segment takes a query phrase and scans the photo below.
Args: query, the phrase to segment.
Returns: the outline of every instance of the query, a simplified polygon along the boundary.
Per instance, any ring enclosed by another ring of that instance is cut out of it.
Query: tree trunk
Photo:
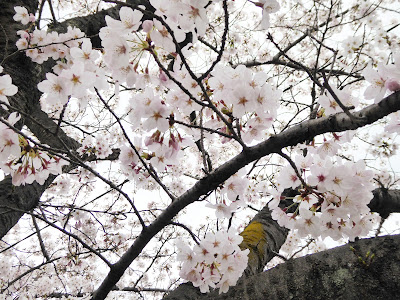
[[[311,255],[291,260],[265,272],[241,279],[237,286],[233,287],[225,294],[219,295],[217,290],[206,294],[201,294],[198,289],[187,283],[182,285],[162,299],[167,300],[221,299],[237,300],[252,299],[341,299],[346,300],[369,299],[379,300],[398,299],[400,284],[400,235],[358,240],[353,243]]]
[[[0,24],[2,24],[4,30],[0,30],[0,47],[7,58],[3,63],[4,73],[9,74],[12,78],[13,82],[18,88],[18,93],[14,96],[9,98],[10,105],[17,111],[21,113],[22,121],[18,123],[16,127],[21,128],[25,124],[30,130],[42,143],[54,148],[68,150],[68,151],[77,149],[79,143],[69,137],[59,128],[57,135],[55,135],[57,124],[52,120],[41,109],[39,101],[41,94],[37,87],[38,82],[44,79],[45,72],[43,72],[42,66],[32,62],[23,52],[15,52],[17,49],[15,44],[18,39],[16,32],[24,27],[20,24],[14,22],[12,18],[15,13],[14,6],[24,6],[28,8],[30,12],[34,12],[38,5],[37,1],[7,1],[2,4],[0,12]],[[24,211],[28,211],[36,207],[41,196],[48,186],[56,177],[52,175],[42,187],[36,183],[30,185],[14,187],[11,183],[11,178],[7,177],[0,182],[0,239],[18,222]],[[2,115],[7,115],[6,111],[2,110]]]
[[[13,20],[14,6],[24,6],[34,14],[38,7],[38,1],[19,0],[17,1],[5,1],[2,5],[0,12],[0,22],[3,26],[0,32],[0,50],[5,56],[0,58],[4,60],[4,72],[12,77],[13,82],[18,88],[18,93],[14,96],[9,98],[10,105],[17,111],[21,113],[22,121],[17,124],[19,129],[25,124],[41,143],[56,149],[60,149],[73,152],[79,147],[79,143],[65,134],[61,128],[57,128],[57,123],[41,110],[39,101],[41,93],[37,88],[37,84],[44,79],[46,72],[51,72],[51,63],[47,62],[42,65],[35,64],[22,52],[17,52],[16,42],[19,38],[15,32],[26,27]],[[0,182],[0,188],[2,192],[0,196],[0,238],[4,237],[7,233],[18,221],[25,211],[33,210],[37,205],[41,196],[46,189],[57,176],[52,176],[43,187],[37,184],[15,187],[11,185],[11,180],[7,178]],[[117,19],[119,8],[111,8],[89,16],[73,18],[61,23],[52,24],[52,29],[61,32],[66,32],[68,26],[75,26],[81,29],[88,37],[92,37],[93,47],[101,47],[100,40],[97,35],[101,27],[106,26],[105,15],[109,15]],[[128,3],[144,5],[150,11],[154,10],[146,0],[132,0]],[[1,115],[5,117],[8,113],[0,108]]]

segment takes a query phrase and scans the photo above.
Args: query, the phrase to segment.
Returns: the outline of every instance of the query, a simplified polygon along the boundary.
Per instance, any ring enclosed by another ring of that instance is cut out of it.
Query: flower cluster
[[[371,214],[368,205],[373,196],[372,191],[374,187],[372,182],[373,172],[366,169],[364,163],[360,161],[353,163],[339,160],[335,163],[332,158],[320,159],[317,154],[312,158],[308,157],[296,156],[296,165],[301,166],[298,170],[306,180],[302,182],[291,166],[285,167],[280,173],[277,179],[278,187],[278,192],[269,204],[270,209],[273,209],[272,217],[282,226],[297,230],[300,236],[329,237],[337,240],[343,237],[352,240],[358,236],[366,235],[372,229],[379,217],[377,214]],[[300,195],[294,197],[292,205],[283,210],[278,206],[281,199],[281,193],[286,187],[299,188]]]
[[[135,11],[128,7],[121,7],[119,14],[120,16],[120,20],[116,20],[106,15],[106,27],[101,28],[99,35],[102,41],[102,45],[104,49],[104,60],[108,67],[112,72],[112,77],[121,82],[126,82],[127,86],[132,86],[136,79],[135,72],[132,66],[130,63],[131,55],[140,57],[140,51],[147,48],[148,46],[147,42],[140,37],[136,32],[141,24],[141,19],[143,15],[140,11],[136,10]]]
[[[38,84],[38,89],[45,94],[45,104],[51,107],[58,107],[66,104],[71,97],[81,99],[87,95],[94,87],[100,90],[104,89],[107,85],[103,71],[96,67],[95,61],[99,56],[98,52],[92,49],[91,43],[89,39],[84,39],[80,44],[75,47],[72,47],[64,59],[69,63],[58,63],[53,69],[56,74],[52,73],[46,73],[46,79]]]
[[[194,0],[172,1],[154,0],[150,0],[151,5],[156,9],[156,14],[161,16],[168,21],[168,25],[175,30],[179,26],[181,30],[186,33],[191,32],[195,38],[198,36],[204,36],[208,22],[208,19],[205,7],[208,7],[208,0]],[[155,25],[158,31],[160,31],[160,26],[156,24]],[[161,35],[164,29],[161,28]]]
[[[208,232],[202,241],[192,249],[180,240],[177,244],[178,252],[177,259],[183,263],[180,273],[181,278],[191,281],[195,287],[199,287],[202,293],[208,293],[210,288],[219,288],[219,293],[223,293],[227,292],[230,286],[234,286],[241,275],[247,266],[249,249],[241,250],[238,245],[241,243],[243,238],[235,233],[231,228],[228,232],[218,231],[216,234]]]
[[[99,52],[93,49],[89,38],[84,38],[84,34],[79,28],[73,28],[69,26],[66,33],[48,32],[44,30],[35,29],[32,32],[21,30],[17,32],[21,37],[16,44],[19,50],[25,50],[27,56],[37,63],[42,63],[50,58],[58,62],[53,69],[54,73],[46,73],[46,79],[38,84],[38,89],[45,94],[44,105],[58,108],[67,103],[70,97],[82,98],[87,95],[89,89],[93,90],[93,86],[100,90],[107,87],[106,79],[103,70],[97,66],[95,61],[100,57]]]
[[[70,48],[78,47],[80,42],[82,42],[81,38],[83,38],[84,34],[80,29],[69,26],[66,33],[58,34],[56,31],[48,32],[44,30],[36,29],[30,32],[29,30],[21,30],[16,33],[21,37],[16,43],[17,48],[20,50],[25,50],[26,55],[31,58],[35,62],[41,64],[51,58],[55,60],[62,59],[69,55]]]
[[[250,185],[249,181],[244,170],[242,170],[230,177],[224,184],[220,191],[220,199],[218,199],[216,204],[207,203],[206,206],[215,209],[216,217],[219,218],[229,218],[233,215],[231,214],[236,211],[239,205],[243,207],[245,203],[243,196],[246,192],[246,187]]]
[[[47,154],[36,146],[31,145],[31,143],[22,136],[17,134],[7,126],[2,123],[0,125],[0,168],[5,172],[11,174],[13,185],[18,186],[22,184],[30,184],[36,181],[42,186],[50,174],[62,174],[62,166],[67,164],[66,161],[58,157]],[[13,125],[21,118],[15,113],[11,113],[7,122],[11,125]]]
[[[342,109],[334,98],[332,94],[326,91],[325,90],[324,94],[319,97],[318,101],[323,108],[326,115],[334,114],[343,111]],[[355,108],[358,104],[358,100],[351,95],[349,86],[342,90],[332,87],[334,94],[346,108]]]
[[[99,135],[95,140],[92,136],[88,136],[83,140],[82,145],[77,151],[82,155],[86,154],[90,155],[93,154],[98,158],[103,159],[112,154],[112,150],[110,146],[110,144],[107,138],[103,136]]]
[[[96,65],[95,60],[100,56],[98,52],[92,49],[91,40],[84,38],[84,33],[76,28],[68,27],[67,33],[62,34],[36,29],[30,32],[30,28],[25,31],[21,30],[17,32],[21,38],[17,42],[18,49],[25,50],[27,56],[37,63],[42,63],[50,58],[57,61],[57,65],[53,69],[54,73],[46,73],[46,79],[38,84],[38,89],[45,94],[42,100],[42,105],[58,109],[67,103],[71,97],[82,98],[95,87],[101,90],[107,87],[105,76],[101,69]],[[35,181],[42,185],[50,174],[62,174],[62,166],[68,163],[63,159],[49,154],[30,142],[22,136],[9,129],[4,125],[0,144],[2,160],[1,168],[12,176],[13,185],[29,184]],[[0,100],[8,104],[6,96],[13,96],[17,91],[17,87],[11,84],[11,79],[8,74],[0,77]],[[25,25],[34,21],[34,17],[30,16],[24,7],[15,7],[16,14],[13,19]],[[102,157],[109,154],[110,150],[101,141],[96,144],[96,154]],[[14,125],[20,117],[14,113],[9,116],[8,124]],[[99,150],[102,146],[103,152]]]
[[[278,105],[278,101],[282,93],[281,91],[276,89],[266,82],[269,76],[263,72],[254,73],[243,65],[239,65],[234,69],[230,67],[217,65],[211,73],[212,77],[208,81],[209,86],[213,91],[213,100],[219,104],[221,110],[225,115],[237,118],[241,118],[245,116],[247,118],[245,124],[242,129],[243,130],[242,137],[243,141],[247,143],[260,140],[264,137],[265,132],[276,118]]]

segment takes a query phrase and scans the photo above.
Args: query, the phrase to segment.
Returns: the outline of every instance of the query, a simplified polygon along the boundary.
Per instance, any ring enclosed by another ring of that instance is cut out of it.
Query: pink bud
[[[116,96],[120,95],[119,94],[120,89],[119,88],[120,86],[119,81],[115,81],[114,90],[115,97]]]
[[[168,77],[166,75],[163,71],[160,71],[159,78],[163,83],[164,81],[164,83],[168,81]]]
[[[389,78],[391,79],[386,80],[385,85],[386,88],[390,91],[394,92],[400,90],[400,85],[399,81],[393,78]]]
[[[153,21],[149,20],[145,20],[142,24],[143,31],[147,33],[150,32],[153,26]]]
[[[148,146],[154,143],[154,140],[150,137],[145,137],[144,142],[145,146]]]
[[[22,38],[28,39],[31,38],[29,33],[27,31],[23,30],[20,30],[16,32],[18,33],[16,34],[20,35],[21,39]]]
[[[34,23],[36,19],[35,17],[31,12],[29,15],[29,22]]]

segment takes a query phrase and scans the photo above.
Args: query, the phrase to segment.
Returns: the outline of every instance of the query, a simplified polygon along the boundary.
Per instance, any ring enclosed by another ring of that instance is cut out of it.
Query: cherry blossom
[[[318,100],[321,105],[325,110],[325,114],[328,115],[343,111],[332,95],[326,91],[323,95],[320,96]],[[352,97],[350,92],[348,88],[343,89],[345,90],[340,90],[334,87],[332,87],[332,89],[337,97],[344,106],[353,108],[358,106],[358,102],[356,98]]]
[[[38,88],[41,92],[46,93],[46,101],[51,104],[55,104],[59,103],[62,105],[66,103],[71,92],[64,78],[51,73],[47,73],[46,76],[47,79],[43,81],[38,84]]]
[[[153,22],[155,29],[150,32],[150,36],[152,40],[155,44],[156,46],[160,47],[169,52],[174,52],[176,51],[174,42],[170,34],[164,25],[159,21],[154,19]],[[178,43],[183,41],[185,39],[185,35],[183,31],[178,29],[179,28],[175,28],[174,33],[175,38]]]
[[[50,133],[60,138],[64,135],[80,144],[72,149],[51,147],[40,143],[27,127],[13,128],[21,118],[16,112],[0,122],[0,166],[16,186],[36,182],[43,186],[51,174],[59,175],[70,160],[72,171],[59,177],[49,188],[49,194],[66,194],[60,198],[41,201],[41,213],[45,216],[48,209],[51,220],[95,249],[85,253],[85,260],[80,253],[83,243],[70,244],[61,250],[54,245],[47,246],[63,256],[54,266],[63,288],[70,293],[91,293],[99,283],[78,277],[80,271],[94,274],[92,266],[99,262],[90,256],[107,256],[106,260],[120,257],[140,234],[135,231],[140,222],[144,228],[159,217],[166,207],[175,207],[175,199],[228,164],[260,142],[273,141],[276,135],[294,132],[305,119],[317,119],[343,112],[350,114],[365,106],[371,98],[377,103],[386,95],[400,90],[400,53],[388,33],[378,26],[376,18],[364,16],[370,10],[366,3],[356,9],[358,23],[344,14],[340,20],[321,8],[321,13],[311,17],[325,21],[329,38],[320,42],[321,50],[316,61],[310,46],[303,42],[286,51],[292,34],[304,32],[318,44],[320,38],[318,26],[307,29],[302,20],[311,16],[300,7],[286,16],[286,10],[279,15],[280,5],[277,0],[243,1],[244,8],[238,9],[238,1],[150,0],[155,14],[121,5],[118,20],[106,15],[106,26],[100,29],[101,50],[94,49],[91,40],[79,28],[69,27],[64,33],[37,28],[26,8],[16,6],[14,20],[29,26],[18,32],[17,48],[34,62],[40,64],[46,61],[54,68],[37,87],[43,94],[40,100],[41,108],[58,127]],[[182,262],[180,276],[205,292],[217,287],[222,294],[237,282],[247,266],[249,250],[240,250],[241,237],[233,227],[228,231],[221,229],[238,215],[247,213],[248,206],[261,207],[267,202],[273,219],[292,231],[285,249],[293,250],[300,238],[309,237],[319,240],[328,236],[336,240],[350,240],[369,234],[380,220],[378,215],[370,212],[368,205],[373,196],[375,177],[389,187],[390,179],[373,171],[373,162],[368,166],[346,150],[352,137],[386,148],[382,151],[369,152],[380,158],[390,156],[397,150],[388,142],[400,129],[399,113],[394,113],[384,120],[386,133],[360,135],[359,131],[345,134],[329,133],[305,139],[303,144],[287,142],[284,149],[273,149],[268,156],[255,160],[245,157],[253,165],[221,179],[213,189],[193,200],[205,201],[216,213],[207,217],[207,229],[195,232],[204,238],[192,248],[182,241],[177,243],[177,260]],[[54,272],[45,266],[39,270],[47,275],[32,273],[34,297],[49,294],[50,278]],[[368,32],[336,41],[337,28],[342,22],[371,30],[376,36],[372,42]],[[0,101],[5,104],[19,91],[8,74],[0,77]],[[102,191],[98,179],[104,180],[107,190],[103,195],[113,200],[102,203],[82,198]],[[153,201],[153,196],[133,200],[136,191],[141,189],[162,194],[160,202]],[[164,233],[170,234],[165,243],[181,235],[165,228],[153,243],[164,242]],[[282,207],[282,194],[289,187],[299,194],[284,201],[290,206]],[[299,21],[296,30],[282,36],[281,28],[292,27],[291,18]],[[136,265],[121,279],[121,286],[132,278]],[[278,43],[264,43],[267,28]],[[273,26],[271,16],[275,12],[280,24]],[[180,50],[177,45],[191,36],[191,40]],[[331,90],[321,86],[322,79],[331,85]],[[36,260],[41,250],[34,249],[32,256]],[[258,10],[254,14],[246,5]],[[226,10],[230,18],[223,18]],[[315,74],[304,72],[310,68]],[[3,262],[3,267],[14,268]],[[210,226],[215,221],[219,227]]]
[[[337,239],[344,237],[353,240],[357,235],[351,230],[356,228],[361,220],[358,216],[360,213],[364,216],[370,216],[371,222],[363,222],[360,226],[365,229],[358,231],[364,234],[372,228],[376,224],[377,216],[372,216],[367,205],[373,196],[371,191],[375,188],[372,183],[373,173],[365,168],[365,164],[361,161],[354,163],[342,163],[339,159],[336,163],[329,159],[325,158],[325,162],[316,160],[308,167],[304,169],[307,176],[305,182],[308,186],[303,186],[304,190],[301,190],[301,196],[294,197],[293,202],[299,204],[299,212],[289,219],[285,212],[278,206],[279,198],[270,206],[273,210],[272,216],[283,226],[292,229],[297,229],[300,236],[306,236],[310,235],[314,237],[323,236],[323,237],[330,236]],[[288,166],[281,171],[278,179],[280,191],[287,187],[296,188],[295,183],[300,186],[300,182],[294,172],[292,166]],[[366,229],[367,223],[369,227]],[[346,230],[342,230],[345,226]]]
[[[7,104],[9,104],[7,97],[15,95],[18,91],[18,87],[12,84],[12,79],[10,75],[7,74],[5,75],[0,76],[0,101],[4,102]]]
[[[205,8],[207,4],[207,0],[187,0],[184,6],[182,6],[182,15],[178,16],[179,20],[178,22],[183,30],[188,31],[194,31],[196,28],[197,35],[201,36],[205,35],[206,25],[208,21]]]
[[[87,89],[93,85],[95,80],[95,74],[84,69],[85,64],[74,63],[70,68],[63,70],[59,76],[61,81],[62,79],[66,83],[68,94],[74,97],[80,98],[86,95]]]
[[[238,279],[246,267],[247,263],[249,250],[247,249],[242,251],[238,246],[242,242],[242,237],[234,233],[232,228],[227,232],[219,231],[215,234],[209,232],[203,240],[191,250],[188,246],[181,242],[176,245],[182,254],[178,255],[177,259],[183,261],[183,264],[180,273],[181,277],[192,282],[194,286],[198,286],[203,293],[209,291],[209,288],[219,288],[219,293],[226,293],[230,286],[235,285]]]
[[[16,157],[20,156],[21,152],[18,134],[17,134],[11,129],[6,126],[2,123],[0,125],[1,132],[0,139],[0,159],[2,162],[7,161],[9,156]],[[8,121],[9,124],[13,125],[21,118],[16,112],[9,114]]]
[[[13,8],[14,9],[16,13],[13,18],[15,21],[20,22],[24,25],[28,24],[30,21],[30,17],[28,11],[25,7],[17,6]]]
[[[42,186],[50,174],[58,174],[62,173],[62,167],[68,163],[61,158],[53,156],[51,157],[45,152],[36,146],[32,146],[29,141],[22,136],[10,131],[12,129],[4,130],[5,134],[2,139],[3,146],[2,151],[7,150],[13,152],[5,152],[1,154],[7,159],[2,162],[0,166],[3,171],[12,175],[12,184],[16,186],[30,184],[36,181]],[[12,124],[18,120],[17,115],[10,115],[9,120]]]
[[[94,66],[95,61],[100,57],[100,55],[97,51],[92,49],[92,45],[90,40],[89,39],[85,39],[81,44],[81,48],[77,47],[74,47],[70,49],[70,54],[74,62],[76,63],[80,62],[85,64],[85,69],[89,66]]]
[[[135,10],[135,11],[128,7],[122,6],[119,13],[120,15],[121,22],[122,24],[124,29],[128,32],[137,31],[141,23],[141,19],[143,15],[143,13],[137,10]]]
[[[399,90],[400,80],[400,57],[397,55],[395,55],[395,64],[387,66],[380,62],[376,71],[372,66],[368,66],[363,72],[363,75],[365,78],[371,85],[366,88],[364,95],[366,99],[374,99],[376,103],[386,95],[387,91],[393,92]]]

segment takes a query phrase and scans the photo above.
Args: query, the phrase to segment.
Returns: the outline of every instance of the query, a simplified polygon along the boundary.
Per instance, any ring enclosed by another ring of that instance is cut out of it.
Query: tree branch
[[[353,114],[358,117],[357,121],[351,119],[344,113],[340,113],[330,116],[306,121],[298,125],[294,126],[279,134],[273,136],[267,140],[256,145],[245,149],[239,154],[219,167],[196,183],[193,187],[188,190],[167,207],[159,217],[143,231],[139,235],[132,245],[116,264],[114,264],[109,273],[93,296],[93,299],[104,299],[118,281],[129,266],[136,258],[151,239],[159,232],[184,208],[215,189],[222,183],[243,167],[252,162],[260,158],[273,153],[278,153],[283,147],[294,146],[305,141],[312,139],[317,135],[329,132],[337,132],[356,129],[363,126],[370,124],[387,115],[400,109],[400,91],[383,99],[380,103],[371,105]]]

